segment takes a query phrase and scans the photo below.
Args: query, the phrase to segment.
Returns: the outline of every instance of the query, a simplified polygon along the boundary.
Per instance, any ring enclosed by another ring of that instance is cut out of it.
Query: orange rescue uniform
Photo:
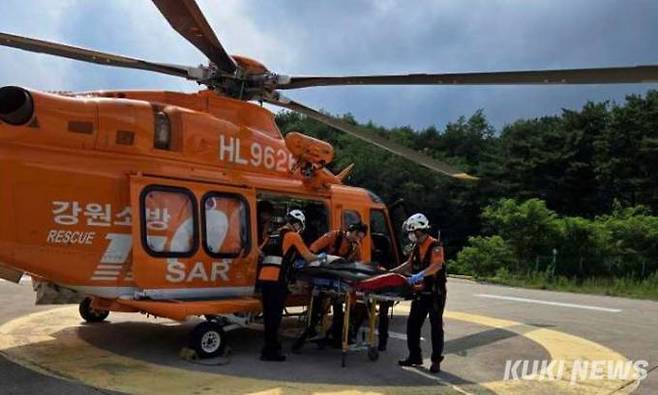
[[[269,251],[269,247],[264,247],[266,256],[258,276],[258,281],[282,281],[287,282],[287,278],[281,278],[282,271],[287,275],[291,269],[290,266],[294,263],[293,260],[300,257],[311,255],[311,253],[301,237],[300,234],[292,230],[284,230],[281,245],[281,251],[279,252],[277,247],[273,247],[273,251]],[[270,254],[274,256],[281,254],[281,262],[267,261]],[[264,242],[265,246],[271,241],[270,238],[278,236],[272,233]]]
[[[419,254],[421,258],[425,257],[429,249],[433,244],[437,244],[433,247],[428,263],[431,265],[436,264],[444,264],[444,259],[443,248],[438,244],[436,239],[430,236],[429,236],[419,245]]]
[[[310,250],[314,253],[324,252],[328,254],[340,256],[349,261],[361,261],[361,246],[359,242],[350,242],[347,237],[344,231],[340,230],[335,230],[326,233],[310,245]]]

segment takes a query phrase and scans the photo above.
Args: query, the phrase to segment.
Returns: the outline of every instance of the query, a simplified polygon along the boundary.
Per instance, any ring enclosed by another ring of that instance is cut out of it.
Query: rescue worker
[[[295,260],[302,258],[307,261],[322,260],[323,256],[311,253],[300,236],[305,226],[305,216],[301,210],[292,210],[286,216],[286,223],[280,228],[268,236],[262,251],[263,257],[259,264],[258,277],[258,284],[261,290],[264,325],[264,337],[265,343],[261,353],[260,359],[264,361],[285,361],[286,357],[282,353],[279,338],[279,326],[281,322],[286,298],[288,294],[288,285]]]
[[[409,354],[407,358],[399,361],[400,366],[417,366],[423,364],[422,352],[420,346],[421,329],[428,314],[430,318],[432,345],[431,365],[430,372],[435,373],[440,372],[440,365],[443,359],[444,340],[443,321],[443,315],[446,299],[446,271],[443,250],[438,240],[433,238],[429,234],[430,226],[427,217],[419,212],[409,217],[406,222],[406,231],[410,240],[414,243],[412,251],[407,261],[392,271],[406,274],[410,272],[409,282],[416,290],[407,322],[407,343]]]
[[[310,250],[315,253],[324,252],[329,255],[336,255],[341,257],[350,262],[361,261],[361,242],[367,234],[368,230],[368,225],[358,222],[349,225],[346,230],[336,230],[328,232],[311,244]]]
[[[345,231],[340,229],[327,232],[311,244],[310,249],[312,253],[321,253],[339,256],[350,262],[361,260],[361,242],[367,234],[368,228],[367,224],[359,223],[350,224]],[[314,338],[317,334],[316,327],[323,317],[327,298],[321,294],[314,299],[311,309],[312,311],[309,325],[299,338],[294,342],[292,350],[295,352],[299,351],[302,347],[307,338]],[[334,315],[331,329],[332,337],[335,343],[339,343],[342,336],[342,328],[343,316],[342,303],[335,302],[333,306]]]

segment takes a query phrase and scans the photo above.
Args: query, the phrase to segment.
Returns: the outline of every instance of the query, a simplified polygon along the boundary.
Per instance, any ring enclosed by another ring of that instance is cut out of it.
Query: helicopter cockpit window
[[[241,196],[237,194],[210,192],[203,197],[202,201],[203,213],[204,249],[210,256],[223,258],[240,256],[249,251],[251,246],[249,209],[247,201]]]
[[[150,255],[162,257],[189,257],[195,252],[198,246],[197,216],[196,201],[193,194],[188,189],[165,186],[149,186],[141,193],[141,214],[142,242],[145,249]]]

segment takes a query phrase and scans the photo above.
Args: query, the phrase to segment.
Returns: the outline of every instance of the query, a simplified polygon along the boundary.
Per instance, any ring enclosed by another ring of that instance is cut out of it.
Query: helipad
[[[535,379],[503,381],[505,361],[519,359],[567,361],[567,370],[575,360],[598,360],[627,361],[624,356],[609,348],[586,339],[546,327],[455,311],[446,311],[447,355],[442,374],[434,375],[423,369],[400,369],[395,361],[405,353],[404,326],[408,305],[396,307],[389,348],[377,362],[370,362],[364,354],[350,354],[347,368],[341,368],[339,351],[330,349],[320,350],[308,345],[301,355],[292,355],[286,363],[265,363],[256,359],[261,340],[259,331],[245,329],[232,332],[230,340],[234,352],[227,364],[220,366],[202,366],[181,360],[177,354],[191,325],[179,325],[170,321],[141,318],[133,314],[113,314],[107,324],[83,325],[75,307],[65,307],[29,314],[8,322],[0,327],[0,351],[11,361],[46,374],[101,389],[135,394],[288,393],[373,393],[575,393],[609,393],[619,390],[627,392],[634,388],[625,381],[609,379],[580,381],[573,384],[567,380],[545,380]],[[430,348],[426,340],[423,344],[426,353]]]

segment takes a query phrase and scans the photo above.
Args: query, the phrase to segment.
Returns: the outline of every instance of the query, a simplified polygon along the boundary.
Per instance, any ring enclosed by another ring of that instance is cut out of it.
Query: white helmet
[[[305,227],[305,216],[303,212],[301,210],[295,209],[296,210],[291,210],[287,215],[286,217],[288,222],[292,223],[295,222],[299,222],[302,227],[302,231]]]
[[[408,218],[405,222],[405,227],[406,232],[412,232],[418,230],[425,230],[430,228],[429,221],[425,215],[421,213],[416,213]]]

